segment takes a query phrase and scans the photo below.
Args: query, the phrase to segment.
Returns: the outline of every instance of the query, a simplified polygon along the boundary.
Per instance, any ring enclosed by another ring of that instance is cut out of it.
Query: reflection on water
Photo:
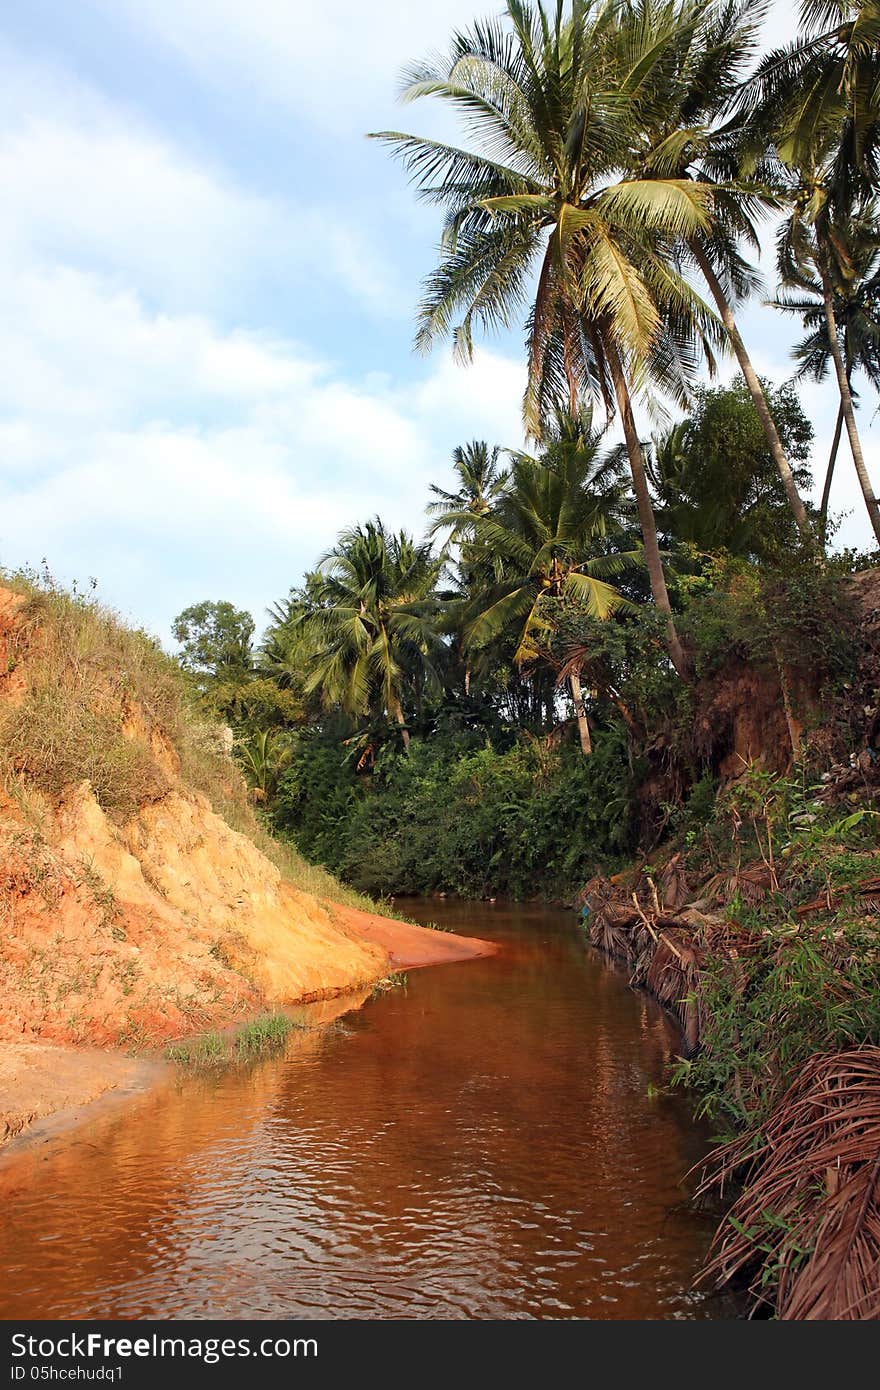
[[[503,1317],[675,1318],[724,1316],[720,1305],[690,1292],[690,1284],[708,1242],[711,1225],[687,1206],[680,1179],[705,1148],[681,1101],[650,1096],[675,1048],[675,1033],[661,1012],[584,946],[569,915],[544,909],[445,903],[410,904],[420,916],[504,943],[498,956],[411,973],[406,989],[390,991],[321,1031],[295,1034],[285,1055],[213,1078],[182,1076],[126,1111],[107,1114],[53,1147],[26,1152],[0,1172],[4,1214],[0,1314],[9,1317]]]

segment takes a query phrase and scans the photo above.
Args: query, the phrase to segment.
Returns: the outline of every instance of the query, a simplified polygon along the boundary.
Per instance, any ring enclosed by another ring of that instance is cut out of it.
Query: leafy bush
[[[762,666],[777,673],[782,667],[789,677],[804,676],[815,688],[833,684],[852,674],[856,659],[856,620],[841,576],[832,567],[819,568],[809,555],[790,555],[784,567],[764,569],[728,558],[708,562],[699,577],[680,580],[679,587],[686,608],[682,626],[693,648],[698,676],[711,676],[733,660]]]
[[[702,1109],[717,1119],[724,1117],[738,1126],[760,1124],[804,1061],[815,1054],[863,1044],[880,1038],[880,967],[877,960],[877,930],[860,920],[818,926],[784,923],[766,929],[759,946],[739,971],[731,971],[728,965],[708,964],[702,1047],[696,1058],[681,1065],[679,1077],[702,1093]]]
[[[878,881],[877,811],[863,807],[845,814],[816,800],[816,791],[802,765],[786,777],[771,775],[751,766],[717,800],[699,838],[686,850],[685,865],[697,876],[716,868],[732,875],[728,917],[749,934],[748,948],[704,960],[701,1006],[701,1050],[695,1059],[680,1064],[677,1078],[699,1090],[704,1111],[737,1127],[758,1128],[802,1064],[812,1056],[880,1040],[880,934],[872,907],[871,885]],[[749,866],[763,866],[766,887],[752,899],[737,888],[742,868],[747,881]]]
[[[356,777],[339,746],[316,737],[301,738],[276,802],[276,822],[295,837],[299,849],[370,894],[456,893],[467,897],[569,895],[600,865],[632,848],[631,802],[633,778],[624,731],[614,726],[596,734],[594,757],[585,760],[577,749],[527,737],[505,752],[475,742],[467,736],[412,740],[409,757],[388,749],[379,757],[372,778]]]

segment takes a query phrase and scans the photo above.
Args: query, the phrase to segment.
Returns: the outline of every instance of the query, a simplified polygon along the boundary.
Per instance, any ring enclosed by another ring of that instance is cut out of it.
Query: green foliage
[[[200,679],[237,675],[249,672],[252,662],[252,642],[255,626],[251,613],[236,608],[227,601],[203,601],[187,608],[174,619],[172,630],[175,640],[181,645],[181,665]]]
[[[635,776],[624,730],[614,725],[596,736],[594,757],[586,761],[572,746],[550,747],[543,740],[525,739],[503,753],[465,736],[412,741],[409,758],[388,750],[380,756],[371,779],[359,778],[342,762],[338,746],[315,738],[299,744],[276,802],[278,824],[295,837],[299,848],[371,895],[446,892],[474,897],[570,895],[601,864],[624,854],[633,844],[631,795]]]
[[[876,926],[857,920],[818,926],[783,919],[763,927],[760,942],[740,973],[717,963],[709,963],[704,1001],[705,1023],[700,1054],[680,1067],[678,1077],[701,1092],[704,1112],[737,1125],[759,1125],[803,1062],[815,1054],[880,1039],[880,965]]]
[[[608,578],[637,566],[641,557],[627,528],[633,509],[624,480],[625,465],[619,450],[600,453],[601,432],[594,428],[590,409],[575,417],[560,412],[539,457],[514,453],[509,479],[492,506],[474,514],[469,509],[446,517],[468,537],[475,553],[487,555],[494,573],[462,607],[465,644],[470,651],[507,638],[513,648],[513,663],[519,666],[541,655],[542,643],[555,626],[555,613],[561,604],[582,608],[593,618],[605,619],[626,604]]]
[[[708,563],[699,578],[681,580],[680,590],[685,607],[684,625],[694,649],[698,675],[711,676],[731,661],[749,663],[778,672],[780,667],[792,674],[807,677],[819,687],[831,686],[853,675],[856,659],[857,624],[850,600],[835,568],[817,565],[810,556],[794,550],[780,566],[763,568],[740,561],[720,560]]]
[[[438,685],[432,658],[440,645],[435,587],[441,566],[428,543],[417,544],[406,532],[390,533],[379,518],[343,532],[335,546],[321,562],[313,583],[315,606],[306,626],[313,642],[304,690],[318,693],[326,707],[337,705],[352,716],[389,717],[405,730],[404,697],[407,689],[421,691]]]
[[[720,1123],[757,1130],[800,1067],[810,1056],[880,1040],[880,935],[875,918],[860,897],[860,884],[877,879],[878,813],[865,806],[845,815],[816,801],[816,789],[803,765],[784,778],[751,766],[713,804],[701,835],[691,843],[687,861],[691,868],[736,870],[753,863],[764,867],[769,890],[754,900],[734,891],[727,914],[749,936],[747,945],[740,936],[735,954],[707,954],[701,979],[701,1049],[695,1058],[679,1063],[675,1078],[700,1092],[702,1109]],[[815,904],[799,915],[797,908]]]
[[[738,380],[729,387],[698,390],[690,415],[655,442],[651,472],[658,496],[658,524],[675,542],[693,545],[698,551],[715,553],[724,550],[747,559],[773,563],[797,545],[797,528],[763,429],[745,384]],[[792,386],[788,383],[774,390],[765,385],[766,399],[799,489],[808,490],[812,481],[807,462],[814,431]]]

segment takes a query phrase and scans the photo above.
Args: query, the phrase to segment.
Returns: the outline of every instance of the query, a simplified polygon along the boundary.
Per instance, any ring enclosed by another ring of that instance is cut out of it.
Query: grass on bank
[[[342,884],[325,868],[309,864],[292,845],[273,838],[258,820],[242,774],[233,759],[221,728],[206,722],[197,709],[196,700],[178,664],[150,634],[126,625],[90,593],[64,590],[46,573],[0,571],[0,584],[24,598],[8,636],[6,675],[22,675],[22,699],[0,709],[0,779],[19,802],[36,791],[52,798],[87,779],[100,806],[111,819],[122,823],[175,786],[203,794],[232,828],[250,838],[293,886],[320,897],[367,911],[394,910]]]
[[[255,1018],[237,1030],[232,1037],[216,1031],[208,1032],[190,1041],[171,1044],[166,1051],[166,1058],[178,1065],[195,1069],[222,1067],[255,1060],[282,1049],[293,1030],[306,1030],[309,1026],[306,1022],[286,1014],[270,1013]]]

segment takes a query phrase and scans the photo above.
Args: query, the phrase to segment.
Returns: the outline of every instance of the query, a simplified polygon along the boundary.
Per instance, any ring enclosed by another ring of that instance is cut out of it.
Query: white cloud
[[[384,314],[399,307],[391,267],[370,243],[355,218],[342,221],[311,196],[298,196],[294,184],[286,196],[269,197],[249,190],[200,151],[194,153],[156,133],[134,114],[102,99],[99,94],[52,67],[23,63],[14,53],[0,47],[0,183],[4,190],[4,217],[0,226],[0,246],[7,257],[24,256],[94,267],[163,304],[174,307],[239,303],[255,286],[283,284],[287,292],[317,278]]]
[[[200,596],[227,596],[261,614],[331,542],[340,528],[378,510],[391,524],[421,530],[427,481],[444,475],[458,431],[495,433],[515,418],[520,366],[485,352],[467,374],[439,359],[425,380],[408,392],[387,376],[351,381],[297,345],[244,330],[224,331],[204,316],[159,314],[98,276],[68,270],[33,268],[18,281],[9,313],[0,318],[0,353],[10,369],[0,380],[0,555],[7,566],[46,558],[65,578],[98,575],[107,598],[166,634],[173,613]]]
[[[166,632],[171,615],[195,596],[224,593],[257,609],[283,594],[343,525],[379,508],[397,523],[418,523],[431,451],[424,429],[386,376],[348,380],[301,343],[247,327],[248,298],[257,275],[273,276],[287,288],[322,275],[343,298],[347,289],[384,311],[394,298],[394,282],[357,233],[313,208],[255,195],[56,68],[29,65],[0,50],[0,156],[5,211],[0,228],[0,561],[11,566],[47,558],[63,579],[97,573],[110,600]],[[228,291],[230,283],[243,290],[241,316]]]
[[[124,9],[134,27],[151,32],[183,58],[205,83],[238,92],[242,101],[296,110],[326,129],[358,135],[385,122],[393,110],[401,69],[438,48],[445,49],[452,30],[469,25],[482,8],[471,0],[436,0],[430,7],[408,0],[387,0],[368,6],[360,0],[337,0],[324,4],[307,4],[300,0],[152,0],[97,0],[98,5],[117,14]],[[487,0],[482,12],[500,11],[498,0]]]
[[[436,0],[429,6],[406,0],[383,0],[368,6],[360,0],[337,0],[323,5],[297,0],[148,0],[91,0],[114,17],[126,12],[134,32],[150,33],[183,59],[206,85],[237,93],[242,102],[297,111],[328,131],[354,136],[387,123],[392,115],[401,72],[413,62],[445,49],[454,30],[469,27],[475,19],[502,13],[503,0]],[[761,31],[767,47],[789,43],[798,30],[799,0],[773,0]],[[419,130],[438,120],[431,102],[419,106]]]

